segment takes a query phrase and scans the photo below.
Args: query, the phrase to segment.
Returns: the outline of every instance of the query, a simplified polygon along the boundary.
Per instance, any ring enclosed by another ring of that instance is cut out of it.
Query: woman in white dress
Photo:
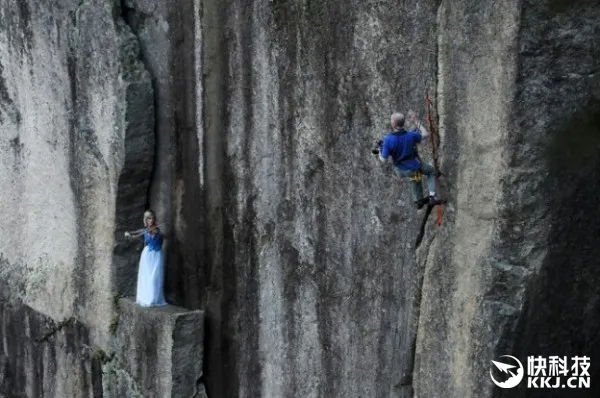
[[[164,296],[163,288],[164,282],[164,254],[162,250],[163,236],[156,224],[156,218],[155,213],[151,210],[147,210],[144,214],[144,222],[145,228],[132,232],[125,232],[125,236],[132,239],[144,235],[144,248],[140,257],[137,284],[136,303],[141,306],[146,307],[167,305]]]

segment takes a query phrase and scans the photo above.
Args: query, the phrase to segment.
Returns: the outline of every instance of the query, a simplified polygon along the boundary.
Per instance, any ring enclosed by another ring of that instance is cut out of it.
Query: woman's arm
[[[146,230],[146,228],[142,228],[135,231],[130,232],[128,231],[125,232],[125,237],[130,238],[136,238],[143,235],[143,234]]]

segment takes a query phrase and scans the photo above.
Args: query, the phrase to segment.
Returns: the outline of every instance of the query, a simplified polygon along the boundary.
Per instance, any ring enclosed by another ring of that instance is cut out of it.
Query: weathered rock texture
[[[0,397],[51,397],[102,396],[102,382],[101,375],[102,357],[99,350],[91,346],[88,328],[70,317],[58,323],[27,306],[1,301],[0,306],[0,338],[2,342],[2,350],[0,354]]]
[[[204,387],[200,381],[202,373],[203,318],[201,310],[192,312],[177,307],[169,306],[158,309],[140,309],[132,300],[122,298],[119,302],[120,315],[116,335],[114,351],[118,353],[114,359],[120,364],[118,368],[110,367],[105,383],[104,397],[130,397],[137,391],[148,397],[202,397]],[[129,380],[136,380],[139,386],[131,389]],[[123,379],[121,372],[131,376]]]
[[[406,2],[317,3],[296,1],[252,2],[204,2],[202,32],[204,40],[204,161],[208,178],[205,182],[207,277],[211,281],[207,303],[209,334],[207,369],[209,394],[249,396],[464,396],[489,396],[501,393],[489,379],[490,360],[502,354],[518,354],[525,364],[527,355],[590,355],[598,352],[591,330],[596,326],[598,290],[593,287],[598,274],[592,271],[598,243],[594,201],[597,195],[598,131],[579,119],[598,102],[598,5],[590,1],[574,5],[564,2]],[[450,201],[443,229],[435,231],[431,222],[416,262],[411,249],[418,220],[408,205],[407,189],[367,155],[370,141],[378,136],[392,110],[415,108],[422,112],[425,87],[437,92],[441,128],[445,191]],[[552,161],[556,141],[571,167]],[[235,385],[224,375],[234,367]],[[587,141],[584,152],[577,152],[579,139]]]
[[[116,16],[117,11],[111,2],[65,2],[51,5],[46,2],[20,2],[20,8],[3,1],[0,37],[2,97],[2,170],[0,183],[5,187],[0,193],[4,214],[1,242],[3,280],[11,296],[20,298],[37,310],[57,320],[74,315],[99,332],[108,330],[113,292],[135,284],[135,253],[120,241],[124,229],[140,225],[154,157],[152,88],[148,74],[138,60],[137,42],[123,21]]]
[[[147,203],[156,211],[160,224],[167,233],[166,248],[168,253],[166,279],[166,294],[170,302],[183,304],[195,308],[200,306],[203,287],[199,274],[203,248],[201,237],[202,202],[200,158],[201,146],[197,133],[197,122],[201,117],[201,109],[196,103],[197,91],[201,86],[201,48],[199,20],[200,0],[159,2],[146,0],[125,0],[123,4],[123,15],[137,36],[141,46],[141,57],[152,76],[155,90],[157,155]]]
[[[592,390],[556,391],[526,389],[526,379],[517,390],[503,391],[492,384],[489,375],[490,360],[506,354],[517,356],[526,365],[527,355],[591,356],[593,381],[600,374],[594,361],[600,350],[595,334],[598,326],[599,273],[595,266],[600,252],[597,218],[600,214],[595,201],[600,174],[600,80],[597,72],[600,67],[600,4],[590,1],[572,3],[552,1],[532,2],[473,2],[441,6],[440,17],[440,111],[444,134],[444,169],[454,210],[430,246],[419,252],[420,266],[425,269],[418,336],[415,382],[419,397],[448,396],[593,396],[599,391],[592,380]]]
[[[0,2],[0,171],[2,222],[0,230],[0,298],[7,301],[2,322],[3,347],[0,351],[3,377],[0,381],[0,395],[38,397],[103,396],[103,387],[110,387],[110,380],[102,380],[101,364],[94,362],[95,356],[85,355],[85,348],[104,353],[102,358],[122,357],[125,349],[111,334],[119,318],[113,303],[115,295],[134,295],[140,245],[123,240],[123,231],[141,227],[155,164],[154,97],[151,77],[141,61],[138,41],[121,15],[122,8],[113,1],[4,1]],[[182,376],[176,384],[171,377],[144,368],[130,374],[115,362],[109,365],[119,376],[119,387],[126,379],[130,391],[149,391],[173,386],[173,394],[178,395],[177,387],[200,391],[199,374],[193,366],[194,378]],[[71,320],[63,332],[38,343],[36,335],[44,332],[45,324],[61,324],[63,319]],[[172,335],[174,347],[202,337],[202,324],[194,324],[196,335]],[[188,347],[187,353],[194,359],[203,352]],[[144,335],[131,335],[135,342],[143,345]],[[155,326],[162,333],[170,326],[169,322]]]
[[[596,1],[410,1],[208,0],[158,2],[147,0],[56,2],[0,0],[0,185],[0,202],[5,210],[0,231],[0,286],[5,297],[23,299],[26,305],[12,304],[7,324],[15,325],[25,319],[77,319],[77,345],[99,346],[107,352],[86,360],[80,347],[67,364],[63,346],[49,353],[47,369],[72,366],[83,377],[41,376],[40,364],[4,348],[0,357],[4,374],[0,387],[35,397],[41,384],[48,396],[81,387],[91,396],[100,384],[104,396],[148,394],[161,365],[151,366],[158,356],[153,338],[129,335],[151,326],[149,315],[127,304],[119,316],[112,306],[112,293],[134,293],[136,246],[121,241],[122,230],[136,227],[147,204],[156,209],[168,239],[168,300],[188,308],[205,308],[207,330],[181,339],[205,339],[204,377],[210,397],[409,397],[484,397],[538,393],[521,389],[504,392],[490,384],[490,360],[509,353],[526,362],[526,355],[587,355],[592,357],[592,391],[569,391],[569,395],[598,396],[596,358],[599,303],[597,197],[600,172],[598,131],[600,6]],[[441,230],[428,221],[424,241],[416,253],[413,248],[421,219],[411,207],[408,185],[370,155],[371,144],[383,134],[392,111],[415,109],[423,115],[426,89],[435,100],[440,127],[444,193],[450,201]],[[194,362],[189,378],[199,377],[199,362]],[[171,388],[172,374],[166,375],[160,388]],[[174,325],[167,323],[160,333],[171,333]],[[117,326],[117,337],[109,336],[110,325]],[[29,348],[27,335],[16,346]],[[100,366],[108,376],[97,381]],[[149,352],[134,351],[144,342]],[[122,356],[133,349],[135,360]]]
[[[414,244],[418,221],[408,206],[407,190],[369,153],[374,140],[381,137],[392,110],[413,108],[422,110],[425,89],[435,89],[436,2],[408,2],[401,8],[393,1],[333,2],[276,1],[272,2],[206,1],[202,7],[203,66],[203,123],[206,257],[203,273],[209,284],[206,301],[208,334],[206,371],[209,395],[250,397],[263,396],[397,396],[402,393],[401,381],[409,369],[404,359],[413,341],[408,326],[415,291]]]

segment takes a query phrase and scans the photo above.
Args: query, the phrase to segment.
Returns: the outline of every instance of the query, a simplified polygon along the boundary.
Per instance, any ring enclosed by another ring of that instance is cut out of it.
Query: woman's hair
[[[155,223],[156,225],[156,216],[153,210],[147,210],[144,212],[143,221],[144,227],[148,226],[147,225],[147,222],[146,222],[148,218],[154,218]]]

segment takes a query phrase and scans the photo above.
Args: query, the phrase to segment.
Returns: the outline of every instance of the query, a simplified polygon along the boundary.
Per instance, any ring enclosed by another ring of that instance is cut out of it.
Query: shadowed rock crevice
[[[122,19],[127,25],[138,41],[138,44],[140,41],[138,35],[140,25],[144,26],[144,21],[148,16],[142,12],[137,11],[136,9],[127,5],[129,1],[125,0],[121,0],[119,5],[116,7],[117,17]],[[161,105],[158,102],[158,94],[156,84],[156,79],[153,73],[152,68],[149,64],[146,58],[143,47],[140,42],[140,50],[139,59],[143,64],[145,69],[150,75],[152,82],[152,91],[154,99],[153,105],[154,113],[152,116],[154,119],[154,129],[155,143],[158,139],[158,122],[159,116],[157,115],[157,111]],[[156,160],[159,156],[158,145],[154,144],[154,149],[152,167],[149,176],[149,181],[153,181],[156,173],[157,164]],[[144,207],[148,209],[152,207],[150,202],[151,194],[151,188],[152,184],[148,184],[148,190],[146,194],[146,202]]]
[[[174,53],[172,61],[174,80],[173,84],[175,129],[174,145],[175,149],[174,179],[175,193],[173,198],[174,230],[173,238],[174,245],[167,280],[173,297],[183,306],[194,309],[201,308],[203,293],[207,282],[201,278],[201,268],[204,262],[205,240],[201,238],[205,231],[206,208],[203,200],[204,190],[202,183],[202,147],[200,141],[200,132],[203,121],[199,119],[198,110],[202,101],[200,87],[202,83],[200,74],[202,69],[202,53],[200,37],[200,11],[203,3],[197,0],[193,2],[183,1],[177,8],[176,18],[178,22],[172,24]]]
[[[14,124],[20,124],[22,119],[21,113],[14,103],[13,100],[9,94],[6,81],[3,75],[3,66],[1,61],[0,63],[0,125],[4,124],[4,119],[7,118]]]
[[[427,205],[419,228],[419,232],[416,239],[415,244],[415,250],[419,248],[425,235],[426,229],[428,226],[427,222],[429,221],[429,218],[434,208]]]
[[[592,358],[589,372],[592,381],[600,376],[600,367],[592,360],[600,354],[600,342],[597,337],[597,331],[600,325],[597,315],[600,310],[600,290],[598,286],[597,259],[600,254],[597,238],[600,234],[600,227],[596,221],[600,216],[596,201],[598,185],[600,181],[600,105],[592,105],[578,113],[566,123],[567,127],[558,127],[554,135],[555,139],[548,154],[550,177],[545,185],[550,211],[548,215],[554,222],[548,234],[548,254],[541,265],[531,270],[532,276],[528,282],[522,312],[519,317],[510,348],[524,358],[529,355],[551,356],[555,355],[566,356],[571,364],[571,357],[586,356]],[[541,393],[521,388],[516,396],[560,397],[558,393]],[[578,397],[588,396],[599,388],[592,383],[590,389],[569,392],[571,396]],[[600,87],[600,81],[595,81],[596,87]]]
[[[143,0],[121,0],[118,8],[123,19],[133,33],[139,46],[139,58],[150,75],[153,92],[153,148],[153,162],[149,177],[144,208],[151,208],[156,212],[159,225],[165,236],[163,247],[166,253],[165,294],[167,301],[173,304],[181,304],[182,287],[173,285],[180,279],[181,270],[179,264],[179,238],[174,229],[176,215],[173,210],[173,201],[177,194],[173,191],[175,184],[174,171],[177,154],[175,146],[176,139],[181,133],[177,127],[175,111],[177,98],[174,94],[180,78],[176,76],[172,66],[182,63],[176,57],[175,45],[180,39],[177,31],[173,26],[180,28],[184,21],[174,22],[179,17],[177,3],[152,4]]]
[[[135,230],[142,226],[142,214],[147,208],[150,180],[155,167],[155,105],[151,77],[141,62],[137,40],[125,23],[120,18],[122,36],[121,59],[124,65],[123,74],[125,81],[125,99],[123,135],[124,155],[118,183],[116,203],[116,223],[120,228],[114,233],[118,243],[114,251],[114,264],[116,269],[114,275],[114,292],[127,296],[134,296],[137,276],[137,267],[131,266],[138,263],[140,251],[139,242],[132,243],[125,241],[122,235],[124,230]]]
[[[516,151],[510,161],[521,173],[522,182],[530,192],[540,192],[532,197],[519,197],[514,188],[504,193],[528,215],[521,220],[511,215],[504,239],[532,259],[524,264],[530,277],[523,285],[522,308],[514,322],[514,333],[504,346],[524,360],[528,355],[567,356],[571,367],[571,357],[586,356],[592,358],[589,371],[592,381],[600,376],[600,366],[592,360],[600,354],[600,343],[597,338],[600,304],[599,276],[595,265],[600,254],[597,196],[600,177],[600,78],[588,72],[599,69],[600,50],[595,43],[600,32],[592,22],[600,20],[600,7],[593,1],[579,2],[576,8],[567,2],[553,1],[535,3],[527,1],[523,11],[521,50],[524,55],[520,61],[519,80],[522,88],[518,92],[516,112],[524,116],[517,121],[520,130],[539,139],[527,152]],[[559,392],[527,389],[522,385],[510,396],[559,397]],[[571,397],[598,395],[599,385],[592,382],[591,389],[568,391]],[[543,172],[534,173],[538,164],[544,167]],[[539,163],[531,164],[532,154]],[[552,84],[544,84],[552,77]],[[499,392],[496,396],[509,396]],[[517,142],[522,145],[525,137]]]
[[[201,6],[199,2],[180,1],[156,4],[142,0],[123,0],[122,7],[124,17],[136,35],[140,44],[141,59],[152,76],[155,108],[155,160],[149,189],[147,206],[153,208],[157,213],[159,223],[166,234],[165,247],[167,258],[165,292],[168,302],[192,308],[199,308],[206,281],[200,277],[200,265],[202,261],[204,240],[198,238],[202,233],[204,211],[202,197],[202,162],[200,140],[202,136],[197,119],[202,102],[197,99],[201,88],[202,52],[200,38],[200,16]]]
[[[239,218],[237,202],[239,187],[233,176],[233,168],[226,153],[227,141],[224,132],[228,126],[227,87],[225,81],[228,69],[229,56],[226,50],[226,32],[229,27],[226,22],[229,6],[226,1],[213,0],[203,2],[200,18],[203,39],[202,46],[202,99],[198,98],[202,105],[203,119],[200,127],[203,143],[200,154],[203,186],[203,230],[201,235],[204,243],[200,277],[206,314],[205,362],[206,388],[209,396],[236,396],[238,379],[244,375],[237,372],[238,361],[236,350],[247,341],[236,335],[240,324],[235,322],[234,313],[242,308],[241,301],[246,300],[251,303],[252,296],[245,296],[244,292],[252,286],[252,282],[246,279],[242,285],[238,279],[234,266],[238,244],[247,244],[246,226],[241,223],[237,232],[229,220]],[[240,311],[240,320],[254,312],[252,304],[248,311]],[[253,376],[252,386],[259,386],[259,380]],[[257,375],[252,370],[247,368],[248,374]],[[242,236],[240,241],[234,238],[235,234]],[[248,295],[257,294],[248,290]],[[245,289],[237,293],[240,286]],[[246,257],[246,263],[253,257]]]

